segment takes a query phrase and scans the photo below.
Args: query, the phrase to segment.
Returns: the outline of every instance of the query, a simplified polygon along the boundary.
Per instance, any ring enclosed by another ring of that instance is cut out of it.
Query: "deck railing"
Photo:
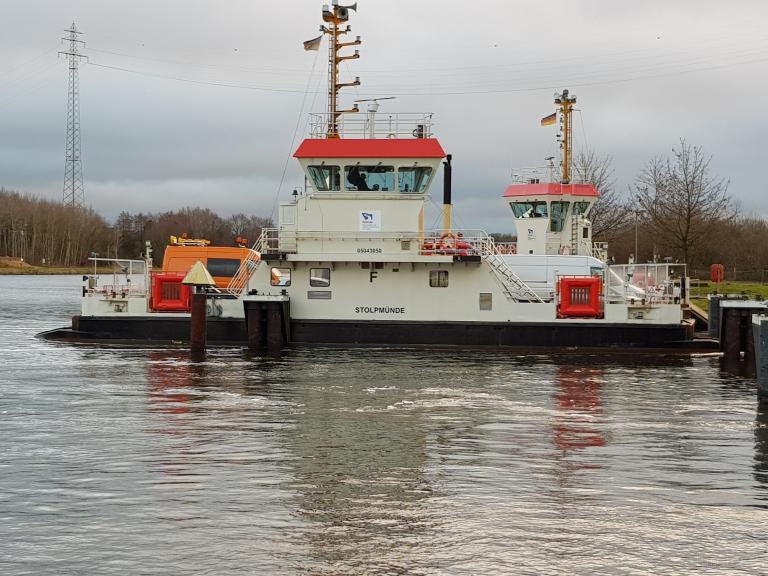
[[[388,138],[392,139],[401,138],[433,138],[433,126],[432,113],[402,113],[388,114],[380,113],[376,114],[372,124],[370,114],[362,112],[351,114],[343,114],[337,120],[337,127],[339,134],[342,138]],[[327,136],[329,116],[326,112],[321,114],[310,114],[309,131],[309,137],[313,139],[321,139]]]
[[[139,260],[93,257],[88,259],[94,266],[93,273],[84,278],[87,283],[84,294],[101,295],[112,297],[147,296],[149,284],[149,272],[146,261]],[[106,267],[112,267],[112,273],[100,274],[98,269],[102,270]],[[106,275],[106,279],[101,278]]]
[[[447,254],[481,255],[514,253],[515,243],[506,243],[494,244],[492,239],[484,230],[433,230],[422,233],[416,232],[390,232],[322,231],[303,231],[281,230],[277,228],[264,228],[260,237],[254,245],[254,249],[263,254],[291,254],[297,252],[299,242],[363,242],[367,243],[384,242],[401,242],[400,247],[396,251],[403,250],[402,242],[411,242],[421,255]]]
[[[681,283],[685,280],[686,268],[684,264],[651,263],[643,264],[611,265],[606,269],[606,296],[609,303],[634,303],[651,305],[661,303],[679,303],[684,300]]]

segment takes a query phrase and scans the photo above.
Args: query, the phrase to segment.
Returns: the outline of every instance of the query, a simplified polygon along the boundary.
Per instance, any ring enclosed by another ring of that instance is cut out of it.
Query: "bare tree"
[[[632,211],[614,188],[615,184],[615,177],[612,162],[612,157],[608,155],[600,157],[591,149],[578,154],[574,160],[573,167],[575,183],[593,184],[599,193],[598,199],[588,215],[592,223],[593,237],[599,240],[610,240],[622,229],[628,225],[632,217]]]
[[[718,222],[731,221],[736,214],[728,190],[728,181],[710,175],[711,156],[706,157],[700,147],[688,144],[685,139],[681,139],[679,149],[673,149],[672,159],[659,157],[652,159],[639,175],[634,186],[639,205],[645,213],[652,228],[662,242],[666,241],[679,255],[685,263],[691,264],[692,254],[699,249]]]

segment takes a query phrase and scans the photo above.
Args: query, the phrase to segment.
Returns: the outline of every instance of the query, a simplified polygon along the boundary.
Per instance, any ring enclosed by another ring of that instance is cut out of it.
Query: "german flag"
[[[557,113],[553,113],[541,119],[540,124],[542,126],[546,126],[555,124],[557,115],[555,114]]]

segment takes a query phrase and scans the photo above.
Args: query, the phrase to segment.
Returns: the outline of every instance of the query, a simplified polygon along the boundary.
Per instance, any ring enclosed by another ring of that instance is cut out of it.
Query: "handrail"
[[[124,296],[146,296],[149,288],[149,272],[146,260],[115,258],[91,257],[87,260],[94,263],[93,273],[88,277],[94,280],[89,282],[86,290],[86,294],[112,294]],[[111,263],[120,268],[112,270],[112,284],[99,286],[98,281],[99,277],[98,268],[100,263]],[[144,286],[135,286],[130,277],[142,275],[144,282]],[[121,285],[118,280],[121,275],[125,275],[125,283]]]
[[[246,289],[249,281],[256,269],[261,259],[261,253],[255,250],[250,249],[247,256],[241,262],[235,275],[233,276],[225,290],[232,294],[239,295]]]
[[[372,117],[368,114],[363,113],[359,114],[344,114],[336,120],[339,135],[344,138],[433,138],[433,113],[410,113],[376,114],[372,126],[370,122]],[[324,139],[327,135],[329,113],[314,113],[310,115],[309,130],[309,137],[313,139]]]

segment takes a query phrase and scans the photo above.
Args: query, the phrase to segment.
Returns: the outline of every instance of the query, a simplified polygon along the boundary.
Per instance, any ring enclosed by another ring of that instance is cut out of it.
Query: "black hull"
[[[549,323],[435,322],[417,322],[297,320],[290,321],[291,344],[358,345],[389,345],[493,347],[610,347],[633,348],[709,348],[709,342],[693,340],[693,325],[652,325],[589,323]],[[188,317],[117,318],[111,317],[86,317],[74,316],[72,327],[41,333],[40,337],[55,340],[84,341],[124,341],[142,343],[184,343],[189,341],[190,321]],[[247,345],[247,330],[244,320],[209,318],[207,330],[208,340],[212,344]]]

